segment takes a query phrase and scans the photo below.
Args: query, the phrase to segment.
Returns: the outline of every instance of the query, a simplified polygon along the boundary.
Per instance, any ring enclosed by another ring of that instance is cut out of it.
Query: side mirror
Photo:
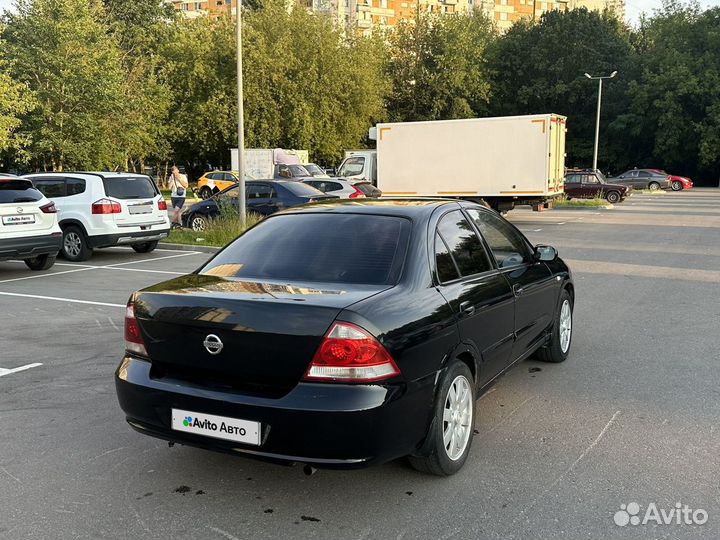
[[[536,245],[535,248],[535,256],[536,260],[543,261],[554,261],[558,256],[558,252],[554,247],[545,245]]]

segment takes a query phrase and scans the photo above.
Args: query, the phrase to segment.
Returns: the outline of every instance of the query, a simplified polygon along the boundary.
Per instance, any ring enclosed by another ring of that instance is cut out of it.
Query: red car
[[[690,178],[674,175],[669,174],[662,170],[658,169],[651,169],[661,174],[668,174],[671,181],[671,189],[674,191],[680,191],[685,189],[689,189],[693,188],[693,183]]]

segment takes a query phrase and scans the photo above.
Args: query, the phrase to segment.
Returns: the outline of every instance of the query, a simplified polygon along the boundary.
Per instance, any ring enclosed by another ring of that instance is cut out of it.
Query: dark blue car
[[[338,198],[326,194],[313,187],[297,181],[281,180],[246,181],[246,206],[249,211],[262,215],[269,215],[283,209],[322,200]],[[185,209],[182,215],[182,225],[199,232],[205,230],[210,220],[220,215],[222,208],[238,209],[238,186],[235,185],[208,199],[199,202]]]

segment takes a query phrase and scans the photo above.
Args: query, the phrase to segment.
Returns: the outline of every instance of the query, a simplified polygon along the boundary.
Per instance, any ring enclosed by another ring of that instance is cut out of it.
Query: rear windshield
[[[312,214],[280,215],[268,218],[238,238],[201,269],[199,273],[228,277],[334,283],[373,284],[395,284],[399,278],[408,243],[410,223],[407,219],[391,216],[322,213]]]
[[[155,186],[150,178],[140,176],[138,177],[112,177],[103,179],[105,190],[107,196],[119,199],[133,199],[154,198],[157,194]]]
[[[288,182],[281,185],[289,190],[293,195],[300,197],[311,197],[322,196],[325,194],[317,189],[311,186],[301,182]]]
[[[28,180],[16,179],[4,179],[0,178],[0,204],[5,203],[11,203],[34,202],[41,200],[43,196],[38,190],[34,188],[32,182]]]

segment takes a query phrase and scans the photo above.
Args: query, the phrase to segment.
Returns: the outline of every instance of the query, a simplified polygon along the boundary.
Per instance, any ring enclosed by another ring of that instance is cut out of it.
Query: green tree
[[[583,74],[608,75],[615,70],[619,71],[617,77],[603,86],[602,126],[598,167],[605,168],[618,162],[617,153],[623,151],[608,126],[626,107],[626,90],[629,81],[636,77],[635,59],[627,27],[608,12],[599,13],[581,8],[566,12],[554,11],[544,14],[538,22],[520,21],[496,41],[491,48],[488,60],[492,74],[492,89],[491,112],[498,115],[532,114],[553,112],[568,116],[567,150],[569,166],[590,166],[592,161],[597,93],[597,81],[589,81]]]
[[[17,152],[25,142],[15,134],[21,123],[20,115],[26,113],[33,103],[33,96],[25,84],[15,82],[9,72],[10,68],[9,62],[0,56],[0,153],[7,151],[12,148]],[[0,51],[5,47],[4,43],[0,39]]]
[[[36,106],[23,117],[23,132],[29,135],[32,163],[37,167],[61,170],[67,166],[78,168],[100,168],[113,166],[121,156],[120,150],[112,145],[114,121],[122,111],[124,75],[121,62],[121,52],[109,34],[102,5],[98,0],[18,0],[15,13],[9,14],[4,34],[7,43],[5,53],[12,63],[11,72],[14,78],[30,87],[37,97]]]
[[[388,108],[391,119],[397,121],[407,121],[463,118],[487,115],[490,87],[485,58],[487,48],[494,38],[494,32],[491,21],[480,11],[476,10],[470,14],[444,15],[423,14],[414,21],[402,21],[389,36],[389,57],[387,72],[392,84],[392,93],[388,100]]]
[[[720,169],[720,10],[716,8],[702,12],[697,4],[684,4],[673,0],[665,2],[663,8],[643,22],[635,38],[639,54],[640,76],[629,87],[630,102],[627,112],[618,118],[614,125],[625,128],[633,144],[629,144],[633,165],[662,167],[685,174],[699,174],[717,179]]]

